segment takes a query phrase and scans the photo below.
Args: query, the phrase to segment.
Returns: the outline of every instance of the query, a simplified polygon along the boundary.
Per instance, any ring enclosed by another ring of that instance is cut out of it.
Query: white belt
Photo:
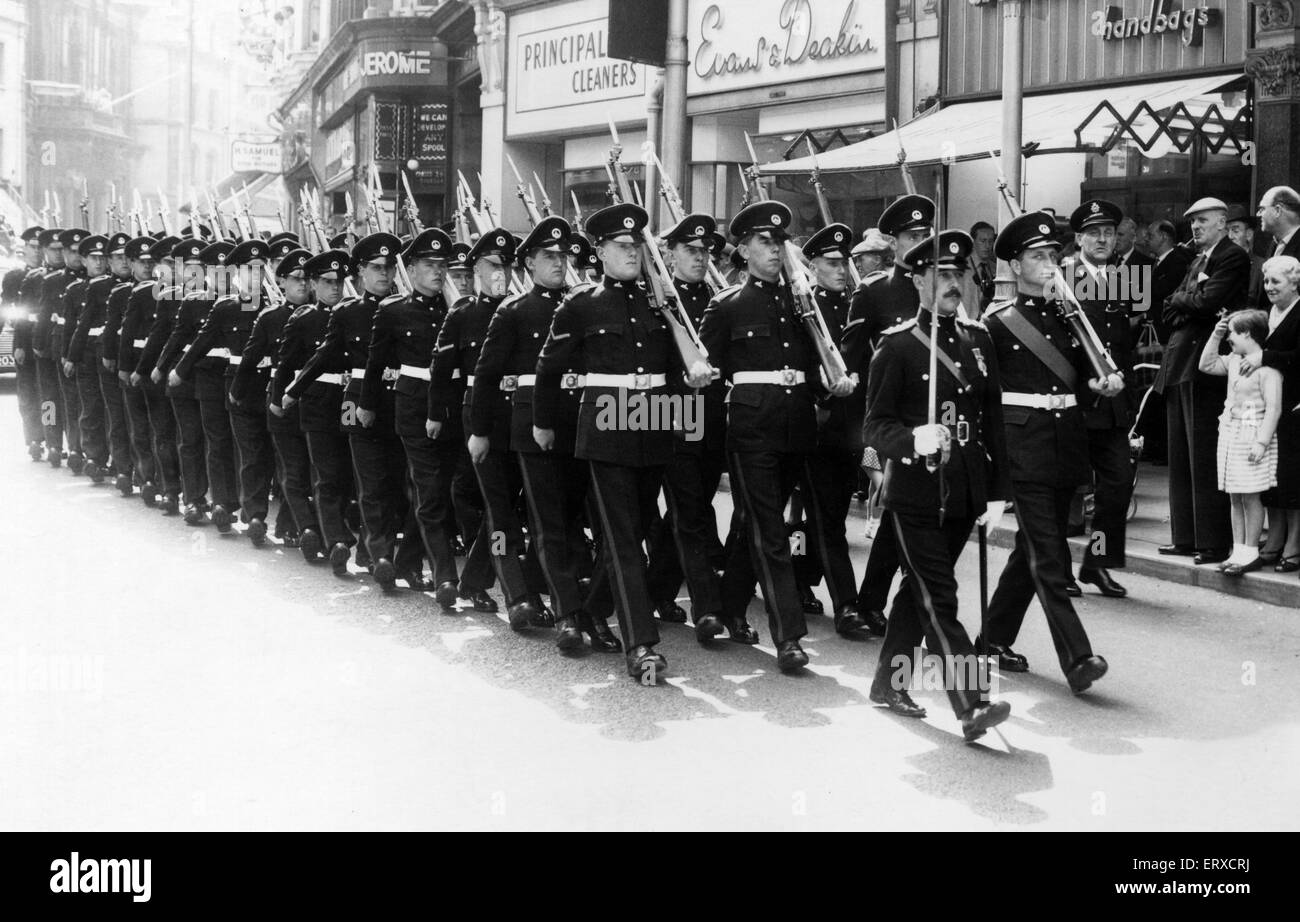
[[[1002,394],[1002,405],[1007,406],[1014,406],[1050,410],[1077,407],[1077,397],[1073,394],[1051,395],[1007,392]]]
[[[382,381],[396,381],[399,376],[399,369],[393,368],[385,368],[382,375]],[[365,375],[365,368],[353,368],[351,371],[351,376],[353,380],[360,381],[364,379]]]
[[[338,373],[322,373],[317,379],[318,382],[327,384],[338,385],[342,386],[342,374]]]
[[[453,380],[461,378],[461,370],[458,368],[454,368],[451,377]]]
[[[256,367],[259,368],[266,368],[271,366],[271,358],[268,356],[264,356],[259,362]],[[229,358],[229,364],[233,366],[237,366],[241,364],[242,358],[241,356],[231,355]]]
[[[587,376],[572,372],[567,372],[562,375],[561,380],[561,388],[571,390],[585,387],[587,382]]]
[[[468,375],[464,377],[466,387],[473,387],[475,380],[475,375]]]
[[[228,359],[232,357],[229,348],[224,347],[212,348],[206,353],[207,357],[215,358],[219,357]]]
[[[747,384],[763,384],[789,386],[806,383],[806,376],[805,372],[793,369],[786,369],[778,371],[744,371],[734,373],[731,377],[732,385]]]
[[[617,374],[587,373],[586,378],[586,386],[617,387],[632,390],[645,390],[665,386],[667,379],[665,374]]]
[[[417,378],[424,381],[430,381],[431,378],[430,369],[426,367],[407,365],[403,364],[400,368],[400,375],[410,377]]]
[[[525,375],[507,375],[502,378],[499,386],[501,391],[512,392],[522,387],[531,387],[535,385],[536,381],[536,374],[527,374]]]
[[[104,331],[106,326],[97,326],[99,327],[90,328],[87,332],[88,337],[99,337]]]
[[[31,312],[27,314],[26,318],[28,321],[33,323],[38,322],[39,318],[39,314],[36,312]]]
[[[147,339],[135,339],[132,343],[133,348],[144,348],[147,342]]]
[[[58,314],[51,314],[51,321],[55,324],[59,325],[63,325],[65,322],[64,318]]]

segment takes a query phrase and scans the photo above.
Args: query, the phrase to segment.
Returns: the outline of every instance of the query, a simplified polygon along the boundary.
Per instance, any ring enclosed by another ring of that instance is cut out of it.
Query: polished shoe
[[[221,505],[214,505],[210,515],[212,522],[220,533],[226,534],[231,532],[233,520],[233,516]]]
[[[604,619],[596,618],[585,612],[578,612],[577,617],[579,626],[588,636],[591,649],[596,652],[622,652],[622,643],[610,630]]]
[[[409,590],[423,592],[433,591],[434,586],[433,582],[424,576],[422,572],[410,571],[397,574],[397,579],[404,581],[407,585]]]
[[[869,610],[861,615],[866,624],[868,630],[872,636],[880,637],[884,637],[887,631],[888,622],[886,616],[880,611]]]
[[[1195,549],[1192,545],[1173,544],[1161,546],[1157,548],[1159,554],[1169,556],[1193,556],[1197,553]]]
[[[331,548],[329,555],[329,561],[334,575],[341,577],[348,575],[348,562],[351,555],[351,550],[344,542],[337,542]]]
[[[185,507],[183,520],[187,525],[194,526],[203,524],[204,520],[204,511],[201,506],[194,504],[190,504]]]
[[[133,493],[134,489],[130,475],[124,474],[119,474],[115,481],[115,487],[123,497],[130,497]]]
[[[823,603],[816,597],[812,588],[808,586],[802,586],[800,589],[800,599],[804,614],[824,614],[824,608]]]
[[[848,604],[840,606],[834,617],[834,626],[837,633],[846,638],[869,636],[869,632],[866,620],[860,615],[855,606]]]
[[[1023,656],[1013,651],[1009,645],[989,643],[988,648],[989,655],[997,657],[997,663],[1000,670],[1007,672],[1029,672],[1028,660]],[[982,651],[981,638],[976,638],[975,647],[977,651]]]
[[[281,541],[283,546],[291,549],[301,547],[301,536],[296,533],[291,533],[281,534],[277,531],[275,537]]]
[[[1066,596],[1072,598],[1077,598],[1081,597],[1083,593],[1081,588],[1073,577],[1067,579],[1066,590]]]
[[[38,462],[42,459],[43,449],[40,443],[36,442],[33,442],[28,444],[28,452],[29,456],[33,462]]]
[[[719,616],[715,614],[705,614],[696,619],[694,626],[695,635],[698,642],[704,644],[720,636],[725,630],[725,626]]]
[[[470,602],[472,609],[477,612],[493,614],[499,612],[499,606],[491,596],[484,590],[476,590],[468,593],[462,594],[459,597]]]
[[[1278,573],[1288,573],[1300,571],[1300,555],[1294,556],[1283,556],[1279,558],[1279,562],[1274,566],[1274,571]]]
[[[171,493],[163,496],[160,506],[162,515],[167,517],[176,516],[179,512],[179,498]]]
[[[728,639],[734,642],[747,645],[757,645],[760,640],[758,633],[748,622],[744,615],[734,618],[728,628]]]
[[[928,712],[913,700],[906,690],[896,690],[887,685],[878,687],[874,682],[869,692],[869,700],[876,704],[885,706],[893,713],[912,718],[924,718]]]
[[[508,606],[507,613],[509,625],[513,630],[521,632],[528,628],[538,616],[530,600],[524,599]]]
[[[437,584],[434,590],[436,600],[441,606],[444,612],[453,613],[458,612],[457,604],[460,597],[457,583],[453,580],[445,580]]]
[[[1104,658],[1094,655],[1079,658],[1067,672],[1067,680],[1070,688],[1076,694],[1081,693],[1089,688],[1093,682],[1105,675],[1108,669],[1108,665]]]
[[[1102,595],[1111,598],[1124,598],[1128,594],[1126,588],[1116,582],[1106,568],[1088,568],[1084,567],[1079,570],[1078,578],[1079,582],[1091,584],[1097,587]]]
[[[98,484],[104,482],[104,470],[92,459],[87,459],[84,469],[84,473],[92,483]]]
[[[267,527],[264,521],[259,518],[254,518],[249,523],[246,529],[246,535],[255,547],[261,547],[265,545],[267,532]]]
[[[557,618],[556,624],[556,647],[563,652],[567,652],[583,648],[584,644],[582,634],[573,615]]]
[[[629,651],[626,657],[627,671],[628,675],[639,680],[642,684],[647,685],[657,684],[659,677],[667,670],[667,660],[649,645],[640,645]]]
[[[79,452],[70,452],[68,459],[68,467],[71,473],[75,476],[79,476],[84,472],[86,461],[83,455]]]
[[[151,482],[146,482],[141,489],[142,500],[147,507],[153,507],[157,505],[160,496],[160,492],[157,486]]]
[[[368,570],[371,570],[373,566],[373,561],[369,552],[364,543],[357,544],[356,559],[356,563],[358,567]]]
[[[670,601],[659,606],[656,610],[657,617],[663,622],[684,624],[688,621],[687,611],[674,601]]]
[[[809,661],[808,655],[801,647],[797,640],[781,642],[777,648],[777,667],[784,672],[793,671],[805,667]]]
[[[1255,559],[1244,564],[1231,563],[1224,567],[1222,572],[1227,576],[1234,577],[1240,577],[1252,572],[1262,569],[1265,563],[1261,556],[1257,556]]]
[[[1232,548],[1212,548],[1198,551],[1193,558],[1193,563],[1198,566],[1210,564],[1216,564],[1226,561],[1231,556]]]
[[[531,623],[533,627],[553,627],[556,623],[556,618],[553,611],[546,605],[542,601],[540,596],[535,594],[528,597],[534,611]]]
[[[299,548],[305,560],[309,562],[315,561],[321,555],[323,548],[323,543],[319,534],[313,528],[306,528],[301,534],[299,542]]]
[[[52,449],[47,452],[47,457],[46,459],[52,468],[58,468],[62,465],[63,455],[61,451],[56,449]]]
[[[1268,551],[1260,550],[1259,557],[1262,563],[1267,566],[1275,566],[1281,559],[1281,551]]]
[[[378,585],[386,592],[395,590],[396,571],[392,562],[386,558],[380,558],[374,565],[372,575]]]
[[[1005,721],[1010,716],[1010,704],[1004,701],[997,702],[986,702],[976,705],[964,713],[960,718],[965,741],[970,742],[982,737],[989,729]]]

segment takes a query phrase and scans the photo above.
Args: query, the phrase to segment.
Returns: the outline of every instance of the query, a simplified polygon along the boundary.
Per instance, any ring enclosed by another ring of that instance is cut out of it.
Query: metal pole
[[[1023,15],[1026,0],[1002,0],[1000,6],[1003,18],[1002,59],[1002,167],[1008,186],[1014,194],[1021,188],[1021,174],[1023,138],[1023,67],[1024,45]],[[999,263],[995,294],[998,299],[1015,297],[1015,286],[1007,263]]]
[[[660,208],[667,207],[658,193],[658,179],[655,158],[648,156],[642,156],[646,204],[652,228],[664,226],[665,222],[664,213],[660,213]],[[647,109],[647,140],[657,154],[659,147],[665,85],[664,77],[661,72],[657,77]]]
[[[690,178],[687,172],[687,140],[686,91],[688,58],[687,37],[687,0],[669,0],[668,29],[664,73],[662,112],[662,139],[660,158],[664,168],[679,186],[685,208],[690,212],[692,199]],[[647,196],[657,195],[657,191],[647,188]]]
[[[187,82],[182,167],[179,173],[182,189],[193,189],[197,179],[192,175],[193,151],[194,92],[194,67],[195,31],[194,0],[189,0],[187,7],[188,12],[187,35]],[[191,208],[197,207],[197,202],[191,202]]]

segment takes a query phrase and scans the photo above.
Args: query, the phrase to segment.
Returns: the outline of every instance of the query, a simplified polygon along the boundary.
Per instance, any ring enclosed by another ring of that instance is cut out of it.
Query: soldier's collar
[[[606,288],[613,288],[626,289],[635,287],[635,280],[624,281],[615,279],[608,276],[603,276],[603,281]]]
[[[545,298],[552,300],[558,300],[562,297],[563,289],[553,289],[535,282],[533,286],[533,293]]]

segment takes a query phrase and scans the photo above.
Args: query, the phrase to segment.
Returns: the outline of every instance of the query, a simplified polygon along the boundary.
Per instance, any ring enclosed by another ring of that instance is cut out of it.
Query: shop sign
[[[1143,14],[1126,17],[1122,7],[1111,5],[1092,14],[1090,32],[1101,39],[1121,41],[1149,36],[1181,33],[1182,43],[1190,47],[1200,46],[1203,41],[1204,29],[1219,25],[1221,18],[1220,10],[1201,5],[1197,7],[1172,0],[1150,0],[1150,8]]]

